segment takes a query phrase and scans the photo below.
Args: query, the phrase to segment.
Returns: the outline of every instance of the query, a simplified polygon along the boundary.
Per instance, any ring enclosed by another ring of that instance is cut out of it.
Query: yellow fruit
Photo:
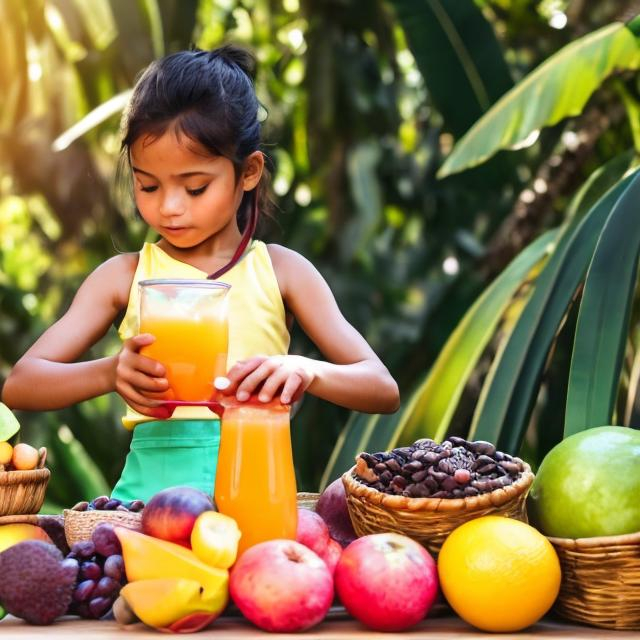
[[[448,602],[460,617],[470,624],[485,631],[496,632],[515,632],[532,625],[546,613],[553,603],[559,591],[561,575],[559,560],[553,547],[543,535],[532,527],[519,521],[497,516],[487,516],[469,521],[454,530],[444,542],[438,558],[438,571],[442,590]]]
[[[25,443],[19,443],[13,448],[12,463],[16,470],[32,470],[37,467],[39,456],[38,450],[31,446]]]
[[[206,614],[210,615],[209,622],[221,613],[227,601],[227,597],[207,601],[202,597],[200,584],[194,580],[174,578],[162,578],[130,582],[121,589],[120,594],[131,608],[137,617],[147,625],[158,628],[165,628],[189,615],[196,613]]]
[[[12,524],[0,525],[0,552],[1,552],[13,545],[26,540],[40,540],[45,542],[52,543],[50,538],[43,529],[35,525],[14,523]]]
[[[121,544],[126,573],[129,582],[165,578],[178,578],[196,581],[202,588],[202,600],[209,602],[222,602],[226,603],[228,592],[228,571],[209,566],[200,561],[192,551],[174,543],[159,539],[122,527],[116,527],[115,531]]]
[[[0,442],[0,464],[7,465],[11,462],[13,454],[13,449],[12,445],[7,442]]]
[[[238,544],[241,534],[236,522],[234,519],[221,513],[212,511],[206,511],[199,515],[194,524],[191,534],[191,546],[193,551],[199,559],[208,565],[222,569],[227,569],[233,565],[236,559],[238,550]]]

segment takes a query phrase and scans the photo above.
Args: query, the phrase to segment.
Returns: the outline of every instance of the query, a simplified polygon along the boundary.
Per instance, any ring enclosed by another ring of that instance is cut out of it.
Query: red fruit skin
[[[321,554],[319,554],[327,566],[332,576],[335,574],[335,569],[341,557],[343,550],[342,546],[336,541],[332,539],[329,539],[328,544]]]
[[[302,544],[289,540],[272,540],[255,545],[242,554],[231,570],[229,584],[231,597],[244,616],[258,627],[266,631],[288,633],[306,630],[321,622],[331,606],[334,591],[331,573],[322,559]]]
[[[214,508],[211,498],[201,491],[190,487],[172,487],[156,493],[149,501],[142,512],[142,531],[146,534],[158,538],[176,543],[189,548],[191,532],[196,519],[203,512]]]
[[[327,525],[321,516],[314,512],[308,509],[298,508],[297,512],[298,516],[297,522],[296,541],[304,545],[319,555],[323,553],[329,543],[330,537]]]
[[[217,618],[219,614],[212,614],[201,612],[195,612],[184,617],[178,620],[167,627],[162,628],[158,628],[158,630],[168,633],[193,633],[202,630]]]
[[[322,517],[328,526],[330,537],[340,543],[342,547],[346,547],[357,538],[349,514],[345,490],[342,479],[338,478],[327,486],[320,496],[316,506],[316,513]]]
[[[364,536],[351,543],[344,551],[336,567],[334,577],[337,594],[349,613],[371,629],[382,631],[401,631],[418,623],[426,616],[438,594],[438,580],[436,563],[426,550],[416,542],[400,534],[385,533]]]

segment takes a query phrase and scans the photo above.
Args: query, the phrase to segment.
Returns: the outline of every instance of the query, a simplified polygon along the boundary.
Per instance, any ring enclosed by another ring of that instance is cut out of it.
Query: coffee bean
[[[479,493],[478,489],[472,486],[468,486],[464,488],[464,495],[470,497],[474,496],[479,495]]]
[[[425,456],[427,452],[423,450],[419,449],[415,451],[411,454],[411,459],[415,461],[421,461]]]
[[[478,474],[483,475],[487,475],[489,474],[496,469],[496,464],[494,463],[490,463],[492,464],[487,464],[477,469]]]
[[[386,462],[387,469],[395,473],[397,473],[401,470],[401,466],[395,458],[392,458],[387,461]]]
[[[492,444],[488,442],[479,440],[471,443],[473,447],[473,451],[479,455],[483,455],[492,456],[496,453],[496,447]]]
[[[364,452],[359,454],[359,457],[363,459],[366,463],[369,468],[373,468],[378,462],[378,460],[372,455],[368,453]]]
[[[457,488],[458,488],[458,484],[452,476],[446,476],[441,482],[441,488],[446,491],[452,491]]]
[[[413,473],[410,478],[415,482],[422,482],[427,477],[428,473],[429,472],[425,469]]]
[[[403,489],[408,485],[407,481],[404,477],[400,475],[397,475],[392,478],[391,484],[397,485],[401,487]]]
[[[384,485],[388,485],[391,480],[392,480],[393,476],[393,475],[390,470],[385,470],[380,476],[380,480]]]
[[[437,462],[440,459],[438,453],[430,451],[425,454],[424,458],[424,462],[429,464],[433,464]]]
[[[499,463],[499,467],[500,467],[509,473],[514,475],[518,474],[521,470],[516,462],[510,462],[505,460]]]
[[[383,462],[378,462],[374,467],[375,472],[379,474],[380,474],[387,470],[387,465]]]
[[[422,470],[423,466],[421,462],[417,461],[413,461],[406,464],[402,467],[402,471],[411,474]]]

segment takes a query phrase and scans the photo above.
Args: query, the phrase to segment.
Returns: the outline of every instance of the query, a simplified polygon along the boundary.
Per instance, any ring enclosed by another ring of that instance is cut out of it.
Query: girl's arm
[[[141,347],[135,342],[145,342],[141,337],[132,339],[118,355],[90,361],[75,362],[106,333],[120,309],[126,306],[137,259],[135,255],[123,254],[110,259],[90,274],[81,286],[64,316],[46,331],[42,335],[16,364],[6,381],[2,390],[2,401],[13,409],[40,410],[59,409],[116,390],[116,371],[124,355]]]
[[[280,399],[285,403],[293,401],[306,390],[323,399],[354,410],[375,413],[392,413],[399,407],[399,394],[396,382],[363,337],[343,316],[327,283],[311,263],[299,254],[278,245],[269,245],[269,250],[285,305],[293,314],[305,332],[316,345],[328,361],[322,361],[298,356],[256,357],[237,364],[228,373],[231,384],[225,393],[234,393],[242,401],[262,383],[259,399],[268,401],[282,388]]]

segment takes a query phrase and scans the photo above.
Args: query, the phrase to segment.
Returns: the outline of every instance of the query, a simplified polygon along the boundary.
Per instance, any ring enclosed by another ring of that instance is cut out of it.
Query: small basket
[[[65,509],[63,513],[64,515],[64,529],[67,542],[70,546],[80,541],[90,540],[94,529],[101,523],[108,523],[114,526],[121,526],[138,531],[141,531],[142,512],[93,510],[89,511],[78,511],[70,509]]]
[[[299,492],[297,495],[297,504],[298,508],[305,508],[310,510],[315,511],[316,505],[320,495],[319,493],[303,492]]]
[[[30,470],[16,470],[0,472],[0,516],[34,514],[40,510],[44,501],[46,489],[51,475],[49,468]]]
[[[463,498],[413,498],[383,493],[358,481],[355,476],[355,466],[342,475],[345,488],[349,513],[357,536],[386,532],[393,532],[405,535],[422,544],[435,557],[449,533],[468,520],[487,515],[500,515],[527,522],[525,498],[534,476],[526,462],[524,470],[513,484],[482,495]]]
[[[559,595],[554,605],[554,609],[558,615],[567,619],[598,627],[619,630],[640,630],[640,532],[616,536],[573,539],[548,537],[560,559],[562,577]]]

